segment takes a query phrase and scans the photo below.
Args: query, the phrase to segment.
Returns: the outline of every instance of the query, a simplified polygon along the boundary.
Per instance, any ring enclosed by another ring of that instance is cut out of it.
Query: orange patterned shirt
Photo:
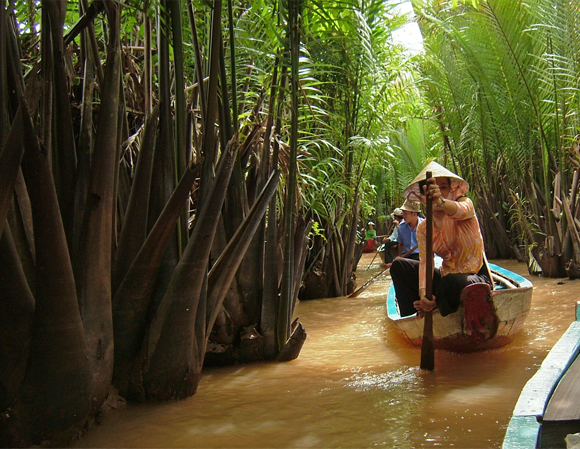
[[[445,215],[440,230],[433,226],[433,252],[441,257],[443,261],[440,271],[441,276],[453,273],[478,273],[483,264],[484,243],[472,201],[468,198],[457,203],[457,211],[453,216]],[[426,254],[426,219],[417,226],[417,238],[420,252],[419,289],[426,289],[426,284],[425,272],[426,268],[425,258]]]

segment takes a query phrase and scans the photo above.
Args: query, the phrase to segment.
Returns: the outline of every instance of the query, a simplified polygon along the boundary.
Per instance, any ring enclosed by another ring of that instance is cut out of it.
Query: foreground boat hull
[[[445,317],[441,316],[437,309],[433,313],[433,331],[435,348],[456,352],[473,352],[502,347],[510,343],[522,327],[529,312],[531,304],[533,286],[530,281],[517,274],[496,265],[490,264],[491,271],[498,280],[504,279],[508,282],[496,286],[496,289],[489,294],[481,293],[476,300],[480,302],[476,307],[486,307],[485,314],[477,317],[473,315],[474,307],[462,302],[458,311]],[[416,315],[405,317],[400,316],[397,309],[394,287],[390,287],[387,299],[387,312],[389,320],[404,339],[414,346],[421,346],[424,324],[423,319]],[[476,284],[482,287],[486,284]],[[477,322],[474,329],[473,322]]]

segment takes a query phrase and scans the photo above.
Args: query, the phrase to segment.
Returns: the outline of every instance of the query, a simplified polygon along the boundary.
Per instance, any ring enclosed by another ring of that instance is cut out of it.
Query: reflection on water
[[[74,447],[218,448],[416,448],[420,447],[491,448],[500,447],[513,409],[523,385],[534,373],[550,349],[573,321],[575,301],[580,298],[580,281],[532,278],[535,287],[531,311],[524,329],[512,344],[504,348],[480,353],[459,355],[437,350],[434,373],[419,370],[420,350],[406,345],[387,322],[384,300],[391,279],[383,275],[356,298],[337,298],[300,302],[297,312],[309,335],[299,358],[289,363],[266,363],[205,370],[196,396],[174,403],[131,405],[106,415],[101,425],[93,428],[85,438],[75,443]],[[358,274],[360,286],[380,270],[378,260],[366,271],[372,258],[371,254],[363,256]],[[509,269],[526,276],[526,266],[513,261],[494,261]]]

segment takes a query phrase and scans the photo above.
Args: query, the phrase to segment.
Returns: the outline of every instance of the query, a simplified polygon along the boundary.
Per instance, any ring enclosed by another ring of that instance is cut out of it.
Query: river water
[[[493,262],[529,278],[534,284],[532,307],[524,328],[513,343],[503,348],[480,353],[460,355],[441,351],[435,352],[435,370],[430,372],[419,370],[420,350],[406,345],[386,320],[385,298],[392,280],[383,274],[356,298],[335,298],[299,302],[296,313],[307,330],[308,337],[298,359],[284,363],[267,363],[205,369],[196,396],[178,402],[124,406],[107,414],[84,438],[70,447],[163,448],[496,448],[501,446],[514,406],[525,383],[535,372],[551,348],[574,320],[575,305],[580,296],[580,280],[528,277],[525,264],[503,260]],[[357,271],[359,286],[382,270],[378,256],[371,265],[372,254],[364,254]]]

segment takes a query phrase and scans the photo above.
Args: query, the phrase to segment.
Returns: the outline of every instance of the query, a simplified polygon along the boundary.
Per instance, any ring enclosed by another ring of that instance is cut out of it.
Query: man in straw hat
[[[420,257],[419,261],[400,258],[394,260],[390,270],[394,285],[401,316],[408,316],[417,312],[421,315],[438,307],[442,317],[458,310],[462,288],[473,283],[484,282],[492,286],[485,261],[483,240],[472,201],[463,195],[470,189],[468,183],[460,177],[435,162],[430,162],[405,190],[404,197],[426,204],[428,197],[433,203],[433,253],[439,255],[443,260],[440,270],[436,267],[433,277],[433,301],[426,299],[426,220],[417,225],[417,235]],[[425,183],[426,171],[431,171],[433,177]]]
[[[397,207],[393,211],[391,215],[393,222],[393,228],[391,234],[387,237],[383,237],[383,244],[379,247],[379,251],[381,251],[384,263],[390,266],[390,264],[394,258],[392,251],[397,250],[397,254],[399,245],[398,240],[398,229],[400,224],[403,220],[403,212],[401,208]]]
[[[417,239],[417,225],[425,219],[419,216],[420,210],[420,203],[406,199],[402,207],[404,221],[400,223],[399,227],[398,242],[400,243],[399,248],[399,256],[403,256],[412,259],[419,260],[419,251]]]

